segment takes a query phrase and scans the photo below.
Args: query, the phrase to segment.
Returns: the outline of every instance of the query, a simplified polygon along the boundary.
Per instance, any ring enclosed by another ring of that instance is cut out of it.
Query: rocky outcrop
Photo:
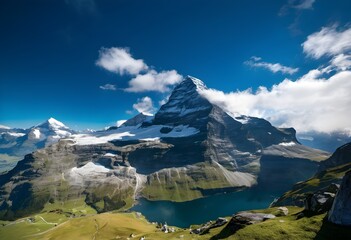
[[[312,214],[320,214],[329,211],[333,203],[335,197],[335,193],[326,192],[322,192],[320,191],[315,193],[308,195],[306,199],[305,200],[305,211]]]
[[[286,216],[290,213],[289,212],[288,208],[284,207],[278,207],[277,209],[278,213],[274,215],[279,216]]]
[[[336,196],[333,204],[328,216],[328,220],[333,223],[340,225],[351,226],[351,171],[350,171],[345,174],[345,175],[343,179],[339,190]]]
[[[223,239],[229,237],[229,236],[234,234],[239,230],[249,225],[255,224],[271,219],[275,218],[276,216],[272,214],[257,213],[247,212],[239,212],[233,216],[229,222],[221,232],[217,235],[211,238],[212,239]]]
[[[210,229],[219,227],[224,225],[229,221],[225,218],[219,218],[214,222],[210,221],[205,224],[204,224],[200,227],[195,229],[191,229],[190,233],[195,234],[203,235],[204,234],[208,233]]]
[[[153,116],[151,116],[141,113],[139,113],[139,114],[123,123],[120,127],[136,126],[150,121],[151,119],[152,121]]]

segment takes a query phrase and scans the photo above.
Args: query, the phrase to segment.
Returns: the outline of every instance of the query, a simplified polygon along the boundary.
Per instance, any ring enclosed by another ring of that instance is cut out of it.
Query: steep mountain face
[[[351,161],[351,143],[348,143],[338,148],[333,154],[330,158],[320,164],[319,171],[321,171],[338,166],[350,163]]]
[[[207,88],[199,79],[188,77],[174,89],[167,103],[163,105],[152,119],[141,114],[124,123],[121,127],[102,131],[83,134],[75,134],[52,145],[29,155],[7,174],[0,176],[0,218],[15,218],[35,211],[49,203],[69,201],[71,199],[82,199],[99,212],[129,206],[138,194],[149,199],[160,200],[187,201],[217,192],[229,191],[244,187],[250,187],[271,176],[260,175],[262,167],[262,158],[278,151],[281,155],[276,164],[266,164],[264,169],[270,169],[273,165],[280,166],[273,169],[283,174],[289,170],[284,162],[289,161],[289,166],[294,164],[294,159],[298,159],[294,167],[298,168],[313,160],[325,158],[326,153],[301,146],[296,139],[294,129],[290,128],[285,129],[275,128],[266,120],[247,116],[233,117],[204,97],[202,92]],[[48,136],[48,132],[37,126],[27,134],[27,138],[40,140],[42,135]],[[24,205],[17,200],[18,192],[26,193],[20,199],[27,199]],[[58,127],[56,130],[67,131]],[[304,173],[302,177],[308,177]]]
[[[0,164],[0,172],[4,170],[8,170],[12,164],[12,168],[16,162],[24,157],[23,156],[36,150],[50,145],[58,141],[59,139],[71,136],[75,132],[71,130],[66,126],[62,123],[53,118],[51,118],[46,121],[36,126],[34,126],[28,129],[6,129],[0,130],[0,161],[2,160],[4,164],[3,168]],[[9,159],[13,159],[18,160],[16,161],[12,161],[11,164],[7,164]]]

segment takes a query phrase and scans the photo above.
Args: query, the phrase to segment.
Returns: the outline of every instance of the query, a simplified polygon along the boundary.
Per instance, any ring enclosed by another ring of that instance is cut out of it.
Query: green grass
[[[330,224],[325,221],[325,214],[302,218],[297,220],[296,215],[302,211],[302,208],[294,207],[288,207],[289,211],[289,215],[269,220],[256,224],[247,226],[233,234],[226,233],[226,225],[221,227],[212,229],[206,235],[198,235],[190,234],[189,229],[175,228],[175,232],[167,234],[160,232],[155,225],[148,222],[145,218],[134,213],[111,213],[93,214],[85,216],[72,218],[66,217],[64,214],[44,212],[30,217],[35,219],[34,222],[30,222],[26,219],[20,219],[15,222],[0,222],[0,225],[4,224],[7,226],[0,226],[0,239],[76,239],[74,240],[84,239],[126,239],[134,233],[134,239],[139,239],[144,236],[148,239],[234,239],[242,240],[249,239],[260,239],[264,240],[279,239],[294,239],[298,240],[311,239],[344,239],[351,234],[351,229],[344,228]],[[84,206],[77,206],[78,203],[71,202],[65,206],[67,210],[79,209],[84,211]],[[270,213],[277,213],[277,208],[270,208],[261,210],[255,210],[251,212]],[[41,217],[50,223],[57,223],[57,226],[50,224],[44,222]],[[56,207],[53,205],[44,207],[48,210]],[[191,226],[194,228],[198,226]]]

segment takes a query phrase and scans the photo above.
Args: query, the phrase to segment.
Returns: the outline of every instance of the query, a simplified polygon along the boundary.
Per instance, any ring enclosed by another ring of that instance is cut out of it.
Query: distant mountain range
[[[75,199],[81,199],[100,212],[131,206],[135,198],[139,196],[154,200],[185,201],[224,191],[231,191],[264,183],[269,187],[272,171],[282,178],[282,184],[292,184],[298,179],[303,179],[318,168],[318,162],[329,157],[329,153],[301,145],[296,138],[296,131],[292,128],[276,128],[264,119],[247,116],[233,116],[218,106],[211,103],[201,92],[207,88],[201,80],[188,76],[183,82],[176,86],[168,100],[153,117],[140,114],[127,121],[119,127],[111,127],[106,130],[89,133],[78,133],[71,130],[61,123],[51,118],[44,123],[26,130],[3,130],[1,141],[1,150],[3,154],[23,154],[33,151],[17,164],[15,168],[0,177],[0,218],[5,219],[12,219],[40,211],[46,203],[65,202]]]
[[[38,125],[32,127],[28,129],[16,129],[0,128],[0,172],[6,170],[13,168],[17,161],[24,158],[23,157],[27,154],[32,152],[38,149],[43,148],[57,142],[59,139],[68,137],[77,132],[70,129],[62,123],[58,121],[53,118],[51,118],[46,121]]]

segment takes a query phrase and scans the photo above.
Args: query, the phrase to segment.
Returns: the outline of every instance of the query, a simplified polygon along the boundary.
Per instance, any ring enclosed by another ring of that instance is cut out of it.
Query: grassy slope
[[[296,220],[296,215],[303,209],[296,207],[289,207],[289,215],[277,218],[253,225],[248,226],[238,231],[234,235],[230,235],[225,232],[225,226],[213,229],[207,234],[203,235],[198,235],[190,234],[188,229],[182,229],[176,228],[176,232],[167,234],[160,232],[155,225],[146,221],[144,217],[139,217],[134,213],[112,213],[94,214],[73,218],[69,218],[63,214],[55,213],[42,213],[35,216],[36,221],[31,223],[24,219],[16,221],[18,223],[5,226],[0,226],[0,239],[77,239],[126,239],[134,233],[135,239],[139,239],[144,236],[148,239],[244,239],[328,239],[337,237],[332,239],[344,239],[351,234],[351,229],[347,229],[332,225],[323,221],[325,214],[318,215],[310,217],[306,217]],[[277,212],[276,207],[263,210],[258,210],[255,212],[273,213]],[[78,206],[74,209],[93,211],[92,209],[87,209],[83,206]],[[44,222],[39,216],[43,217],[49,224]],[[9,222],[1,222],[4,224],[9,224]],[[50,224],[51,222],[59,225]]]

